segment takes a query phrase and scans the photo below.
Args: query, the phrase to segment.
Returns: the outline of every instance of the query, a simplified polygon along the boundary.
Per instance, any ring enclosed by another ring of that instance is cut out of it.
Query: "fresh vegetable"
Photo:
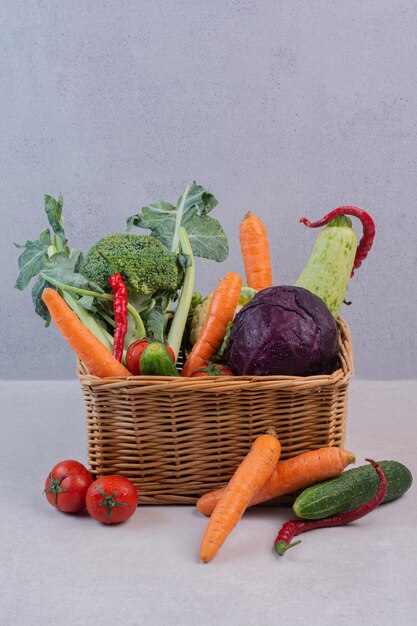
[[[331,373],[336,365],[338,350],[338,332],[335,320],[321,298],[300,287],[290,286],[276,286],[258,292],[252,299],[235,317],[224,361],[236,375],[274,375],[307,376]]]
[[[44,492],[49,503],[60,511],[70,513],[75,513],[84,509],[86,505],[86,493],[93,480],[92,476],[85,466],[77,461],[71,460],[64,460],[55,465],[46,479]]]
[[[223,262],[228,257],[228,244],[227,237],[218,220],[212,218],[209,214],[218,204],[217,199],[208,191],[193,181],[179,198],[176,206],[164,201],[154,202],[142,208],[141,212],[128,218],[127,222],[128,230],[134,226],[151,230],[152,236],[159,240],[168,249],[174,251],[178,250],[179,242],[179,230],[182,225],[186,229],[194,256],[205,258],[219,262]]]
[[[314,521],[291,520],[285,523],[279,532],[275,540],[274,547],[278,555],[282,555],[290,548],[301,543],[298,541],[291,543],[292,538],[297,535],[317,528],[345,525],[354,521],[366,515],[374,510],[382,501],[385,495],[387,487],[387,482],[383,471],[375,461],[367,459],[377,472],[379,481],[376,495],[366,503],[349,512],[342,513]]]
[[[144,314],[147,331],[147,338],[152,341],[168,344],[176,362],[183,339],[184,333],[188,318],[188,314],[194,292],[193,292],[195,277],[195,267],[193,254],[186,230],[182,227],[179,228],[179,249],[183,259],[185,270],[183,284],[177,304],[175,312],[171,312],[169,309],[170,300],[169,295],[161,295],[155,298],[149,311]]]
[[[230,321],[227,326],[225,335],[219,349],[218,349],[216,353],[213,357],[213,362],[222,364],[224,360],[224,356],[229,344],[230,336],[233,325],[233,321]]]
[[[139,368],[141,375],[175,376],[179,376],[179,375],[172,358],[172,349],[170,354],[166,345],[159,342],[154,342],[147,345],[141,356],[140,361]]]
[[[212,294],[208,294],[196,308],[191,322],[190,337],[190,342],[192,347],[195,344],[201,332],[204,325],[205,320],[207,316],[210,305]]]
[[[193,254],[218,261],[224,261],[228,253],[227,238],[219,222],[207,214],[218,204],[213,195],[194,182],[187,186],[176,207],[165,202],[157,202],[143,208],[141,213],[127,219],[128,227],[137,226],[152,230],[152,235],[118,234],[102,238],[85,258],[79,250],[69,247],[63,228],[62,196],[57,199],[45,195],[45,211],[52,230],[44,229],[37,240],[26,242],[18,260],[20,271],[15,287],[24,290],[33,278],[37,278],[32,291],[32,297],[36,312],[49,324],[51,318],[42,298],[42,292],[47,285],[56,289],[85,326],[111,351],[116,323],[112,304],[114,298],[107,282],[108,272],[105,261],[98,253],[98,249],[114,261],[127,285],[129,297],[128,305],[128,330],[125,340],[127,346],[135,340],[144,337],[159,341],[168,341],[177,357],[181,344],[193,294],[194,272]],[[186,231],[190,233],[191,245]]]
[[[90,374],[101,377],[119,376],[122,377],[128,376],[131,374],[94,335],[89,330],[79,319],[62,298],[57,291],[50,288],[44,288],[42,295],[42,299],[47,307],[52,319],[64,338],[80,359],[86,366]]]
[[[371,216],[362,209],[354,206],[342,206],[332,211],[316,222],[312,223],[306,218],[301,218],[300,221],[311,228],[320,227],[329,223],[333,220],[340,216],[344,216],[349,215],[357,217],[361,220],[363,229],[363,234],[356,252],[354,263],[354,267],[352,270],[352,277],[354,273],[354,270],[360,266],[367,256],[372,246],[375,234],[375,225]]]
[[[196,316],[196,312],[200,307],[203,302],[203,298],[200,292],[194,292],[191,301],[187,317],[187,320],[182,342],[182,347],[184,354],[188,354],[191,349],[193,344],[196,340],[192,341],[192,334],[193,332],[192,327],[194,323],[194,317]]]
[[[196,307],[191,321],[190,340],[191,345],[195,344],[202,329],[209,310],[211,299],[213,294],[209,294]],[[235,312],[234,317],[243,307],[243,306],[249,302],[257,292],[253,289],[246,286],[242,286],[238,302],[235,308]],[[229,323],[230,330],[233,322],[229,322]]]
[[[258,436],[253,443],[250,450],[239,466],[228,484],[222,497],[217,504],[211,516],[200,547],[200,560],[206,563],[214,557],[230,533],[237,524],[252,498],[268,479],[278,461],[281,449],[281,445],[273,431],[269,431],[265,434]]]
[[[37,278],[32,290],[32,300],[37,314],[49,325],[51,317],[42,299],[43,290],[48,286],[57,290],[80,320],[101,343],[111,351],[113,346],[113,331],[115,324],[113,317],[113,295],[104,292],[102,288],[89,280],[79,272],[85,260],[82,252],[74,248],[70,248],[64,231],[63,202],[61,195],[58,199],[45,195],[45,212],[52,231],[52,236],[49,229],[44,229],[38,240],[26,242],[24,246],[16,245],[23,250],[18,260],[20,271],[15,287],[20,290],[25,289],[33,278]],[[130,341],[146,334],[142,319],[134,307],[128,303],[129,316],[133,320]],[[105,288],[110,291],[107,282]]]
[[[178,234],[180,249],[186,261],[186,265],[184,281],[177,306],[167,335],[167,343],[172,349],[177,361],[183,338],[185,329],[194,292],[193,292],[195,280],[195,270],[194,255],[186,229],[180,226]],[[158,338],[154,332],[154,338]]]
[[[167,312],[170,301],[177,298],[177,293],[184,280],[184,269],[180,263],[177,252],[171,252],[159,241],[150,235],[126,234],[106,235],[90,249],[81,266],[80,271],[87,279],[104,290],[108,290],[108,273],[109,265],[117,270],[122,276],[128,290],[128,302],[141,317],[145,325],[147,335],[152,335],[153,339],[163,341],[165,336],[168,317]],[[132,341],[145,335],[145,331],[138,337],[137,326],[131,316],[126,342],[128,346]]]
[[[131,216],[126,220],[129,231],[134,226],[145,229],[150,229],[153,238],[157,240],[168,250],[177,255],[179,264],[184,270],[183,283],[179,299],[166,293],[159,296],[149,314],[144,312],[146,332],[141,335],[137,334],[135,338],[146,336],[158,341],[166,341],[172,348],[177,360],[182,342],[190,308],[192,303],[195,275],[194,256],[202,257],[220,262],[226,260],[228,253],[228,243],[226,235],[218,220],[208,215],[217,206],[217,200],[211,193],[193,181],[179,198],[176,206],[164,201],[154,202],[142,208],[140,213]],[[176,302],[176,308],[172,311],[172,304]]]
[[[146,339],[139,339],[132,343],[128,348],[126,355],[126,364],[131,374],[136,376],[141,374],[140,365],[140,360],[144,350],[149,346],[151,342]],[[167,345],[166,348],[174,364],[175,362],[175,355],[171,347]]]
[[[233,272],[229,272],[219,283],[214,292],[211,299],[208,313],[202,330],[185,363],[182,373],[183,376],[188,376],[194,371],[205,364],[216,352],[220,346],[225,335],[228,323],[233,319],[235,308],[239,298],[242,284],[242,280],[240,276]]]
[[[123,357],[124,343],[128,327],[128,321],[127,316],[128,310],[127,306],[128,302],[128,293],[123,278],[120,273],[114,273],[110,276],[109,281],[110,285],[114,294],[113,308],[114,312],[115,328],[113,342],[113,354],[116,359],[121,362]]]
[[[230,336],[233,325],[233,320],[228,323],[226,328],[226,332],[220,347],[213,358],[216,363],[222,363],[224,359],[225,352],[229,344]],[[257,292],[253,289],[246,286],[242,286],[241,293],[237,305],[235,309],[235,315],[252,299]]]
[[[261,219],[256,215],[249,211],[244,217],[240,225],[239,238],[244,263],[247,285],[256,290],[261,290],[267,288],[272,287],[272,273],[270,253],[267,231]]]
[[[178,261],[177,256],[151,235],[127,234],[111,234],[105,236],[94,245],[85,257],[81,266],[80,271],[88,280],[97,285],[104,291],[109,291],[109,262],[122,275],[129,292],[129,301],[141,313],[153,305],[152,300],[161,295],[174,297],[182,283],[183,277],[183,269]]]
[[[344,472],[337,477],[314,485],[303,491],[296,499],[293,506],[295,514],[299,517],[309,519],[318,519],[350,510],[362,505],[375,496],[378,488],[378,481],[374,471],[368,464]],[[386,503],[398,498],[408,490],[412,483],[412,476],[410,470],[401,463],[394,461],[382,461],[378,463],[387,479],[387,489],[382,504]]]
[[[309,451],[279,462],[266,483],[254,496],[248,506],[252,506],[272,499],[282,495],[289,494],[322,480],[339,475],[345,467],[355,461],[355,454],[336,447],[325,447]],[[217,503],[224,494],[225,487],[212,491],[200,497],[197,503],[197,510],[206,515],[211,515]]]
[[[116,475],[114,476],[104,476],[99,478],[92,483],[89,488],[86,495],[86,505],[88,513],[96,520],[105,524],[115,524],[123,522],[130,518],[136,511],[138,504],[138,495],[134,484],[128,479],[122,476]]]
[[[209,361],[206,366],[199,368],[191,373],[189,377],[195,377],[218,376],[233,376],[233,372],[228,368],[224,365],[215,363]]]
[[[236,314],[244,306],[249,302],[250,302],[257,292],[256,290],[243,284],[240,294],[237,306],[236,307]]]
[[[375,225],[370,215],[358,207],[348,206],[336,208],[319,221],[312,223],[304,217],[299,221],[312,228],[328,225],[317,238],[311,257],[295,284],[299,287],[303,287],[322,298],[336,318],[345,298],[350,278],[354,273],[354,269],[359,267],[367,255],[372,245],[375,233]],[[356,216],[362,221],[364,233],[358,247],[356,235],[352,227],[352,222],[346,215]]]

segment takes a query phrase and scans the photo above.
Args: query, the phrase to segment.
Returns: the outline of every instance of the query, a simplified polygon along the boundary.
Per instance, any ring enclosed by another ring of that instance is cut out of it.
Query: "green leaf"
[[[245,286],[242,287],[240,295],[238,302],[238,305],[242,306],[242,307],[246,305],[255,296],[257,292],[256,290],[245,285]]]
[[[91,312],[96,312],[95,298],[91,296],[88,296],[84,295],[84,296],[79,297],[78,304],[87,310]]]
[[[63,225],[63,199],[60,193],[58,199],[56,199],[49,195],[45,195],[45,211],[47,215],[50,224],[52,228],[54,233],[63,240],[64,245],[66,244],[67,240],[66,241]]]
[[[167,304],[166,297],[161,296],[156,299],[155,304],[146,319],[146,324],[147,336],[152,340],[164,342],[164,333],[165,311]]]
[[[59,252],[50,257],[42,270],[42,276],[46,278],[50,278],[63,284],[82,289],[103,293],[102,289],[90,281],[77,271],[82,264],[83,254],[76,249],[69,258],[65,252]]]
[[[177,251],[178,247],[178,233],[181,226],[186,229],[194,255],[221,262],[227,258],[228,252],[228,244],[227,237],[218,220],[207,215],[217,204],[216,198],[193,180],[179,199],[176,207],[167,202],[161,201],[150,204],[142,208],[141,213],[129,217],[127,221],[128,230],[135,226],[151,230],[153,236],[163,243],[167,248]]]
[[[193,317],[197,307],[198,306],[203,302],[203,298],[200,292],[193,292],[190,306],[188,314],[188,318],[190,321]]]
[[[193,183],[187,187],[186,191],[180,197],[176,206],[180,206],[181,202],[184,201],[184,216],[186,217],[190,210],[196,209],[197,213],[202,216],[207,215],[218,203],[216,197],[194,181]]]
[[[217,219],[209,217],[200,217],[195,214],[186,227],[187,231],[194,255],[220,262],[224,261],[227,258],[229,250],[227,237]]]
[[[218,351],[215,356],[217,362],[222,362],[224,355],[229,343],[230,339],[231,331],[233,327],[233,321],[230,321],[227,326],[225,335],[221,345]]]
[[[176,211],[176,207],[167,202],[160,201],[147,205],[141,209],[142,213],[131,216],[127,220],[127,229],[130,230],[134,226],[151,230],[153,235],[170,250],[175,227]]]
[[[48,261],[48,256],[47,251],[51,243],[51,237],[49,229],[44,229],[37,240],[32,241],[28,240],[24,246],[18,244],[14,244],[19,248],[24,248],[24,250],[19,257],[18,262],[20,273],[15,284],[15,288],[22,290],[26,288],[33,277],[38,275]]]
[[[177,256],[177,260],[181,270],[185,271],[186,268],[191,266],[193,262],[191,256],[180,252]]]
[[[49,312],[41,297],[43,292],[46,287],[52,287],[54,290],[54,287],[41,277],[39,276],[32,289],[32,301],[34,305],[35,311],[45,322],[45,327],[49,326],[51,319]]]

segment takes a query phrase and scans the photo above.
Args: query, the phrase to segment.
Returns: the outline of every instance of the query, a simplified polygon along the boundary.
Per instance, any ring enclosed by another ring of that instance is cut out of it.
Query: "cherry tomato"
[[[140,359],[144,350],[150,343],[150,341],[146,339],[139,339],[129,345],[126,355],[126,364],[127,368],[131,373],[133,375],[140,375]],[[168,344],[166,348],[174,363],[176,362],[174,351]]]
[[[71,460],[64,460],[55,465],[48,476],[45,482],[45,494],[49,503],[60,511],[70,513],[75,513],[84,509],[86,504],[85,500],[87,491],[93,480],[92,476],[85,466],[77,461]]]
[[[138,497],[136,489],[132,482],[125,477],[116,475],[117,476],[104,476],[99,478],[91,484],[87,492],[86,499],[86,505],[88,513],[95,519],[100,522],[107,524],[115,524],[125,521],[133,515],[138,505]]]
[[[197,369],[189,376],[192,377],[217,376],[234,376],[233,372],[229,368],[222,364],[217,364],[210,362],[206,365],[208,366]]]

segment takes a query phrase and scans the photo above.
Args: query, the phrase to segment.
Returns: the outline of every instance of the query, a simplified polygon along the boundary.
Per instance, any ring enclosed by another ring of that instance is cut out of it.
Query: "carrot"
[[[272,273],[269,244],[266,229],[262,221],[256,215],[249,211],[244,217],[240,225],[240,230],[239,234],[241,250],[243,258],[246,276],[246,282],[248,286],[256,290],[261,290],[272,286]]]
[[[336,447],[326,447],[304,453],[279,463],[264,486],[250,501],[249,506],[261,503],[279,496],[291,493],[297,490],[311,485],[323,480],[339,475],[346,466],[356,461],[354,454]],[[213,512],[218,501],[222,498],[226,487],[209,492],[202,496],[197,502],[197,507],[200,512],[208,516]]]
[[[242,285],[242,280],[240,276],[233,272],[229,272],[219,283],[212,295],[207,315],[201,332],[186,361],[182,371],[182,376],[189,376],[196,370],[204,366],[218,350],[225,336],[228,323],[233,320],[237,303],[239,299]]]
[[[255,440],[249,452],[239,466],[226,487],[211,516],[200,547],[200,559],[204,562],[210,561],[216,554],[223,543],[240,519],[252,498],[268,479],[277,464],[281,450],[281,446],[274,432],[270,431],[266,434],[258,436]]]
[[[58,292],[50,288],[46,288],[42,294],[42,299],[48,309],[52,319],[67,342],[86,366],[91,374],[100,377],[125,377],[131,375],[129,371],[118,361],[114,358],[112,354],[83,324],[59,294]]]

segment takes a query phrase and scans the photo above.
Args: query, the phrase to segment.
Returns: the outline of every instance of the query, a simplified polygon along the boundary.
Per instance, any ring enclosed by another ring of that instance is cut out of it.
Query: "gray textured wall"
[[[124,218],[155,199],[175,200],[192,178],[210,189],[221,201],[216,211],[229,236],[232,250],[229,260],[221,265],[198,263],[198,287],[206,293],[228,269],[243,271],[237,239],[238,222],[249,208],[262,216],[270,232],[275,283],[293,283],[309,255],[316,235],[297,222],[302,214],[316,220],[331,208],[347,203],[360,205],[374,215],[378,229],[373,252],[352,280],[349,295],[354,304],[343,311],[353,334],[358,378],[399,378],[416,376],[416,239],[417,3],[413,0],[350,0],[343,2],[322,0],[122,1],[34,1],[2,0],[0,8],[2,244],[1,345],[1,376],[5,378],[65,378],[74,376],[74,357],[54,328],[45,329],[31,309],[30,293],[13,290],[18,252],[11,242],[35,238],[45,224],[42,210],[44,193],[64,195],[67,233],[74,246],[84,249],[108,231],[124,230]]]

